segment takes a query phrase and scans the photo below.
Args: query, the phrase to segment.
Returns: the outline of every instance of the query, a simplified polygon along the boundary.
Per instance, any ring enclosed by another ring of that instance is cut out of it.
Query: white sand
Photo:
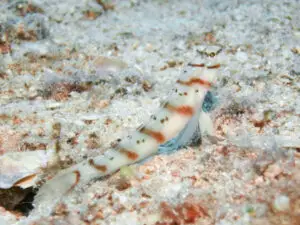
[[[157,109],[160,101],[165,98],[179,74],[181,63],[204,60],[210,52],[209,46],[218,46],[221,50],[216,57],[223,63],[219,78],[213,92],[218,98],[218,107],[211,113],[217,139],[205,138],[202,146],[181,150],[169,156],[159,155],[142,165],[133,165],[134,177],[121,179],[119,173],[100,181],[94,181],[84,187],[77,189],[63,199],[64,204],[58,205],[53,217],[44,219],[42,215],[32,215],[28,218],[14,215],[0,207],[0,224],[26,223],[35,219],[37,224],[153,224],[172,224],[180,224],[189,221],[196,224],[299,224],[300,218],[299,136],[300,132],[300,44],[300,1],[237,1],[192,0],[188,1],[165,0],[147,1],[112,1],[116,8],[105,12],[95,1],[57,0],[31,0],[32,5],[39,7],[44,12],[31,14],[27,11],[40,11],[28,7],[27,3],[13,3],[3,0],[0,4],[0,51],[0,138],[0,153],[41,149],[41,143],[49,149],[53,145],[52,126],[59,121],[62,127],[60,139],[61,147],[60,156],[65,165],[81,161],[87,157],[96,155],[109,146],[111,142],[135,128]],[[122,64],[114,62],[112,66],[95,66],[94,60],[99,56],[114,57],[126,63],[129,68],[123,69]],[[76,82],[80,85],[87,81],[92,82],[91,87],[82,92],[65,84]],[[190,213],[190,221],[180,214],[180,210]],[[148,92],[145,83],[153,85]],[[90,137],[94,132],[97,136],[96,140]],[[209,216],[201,211],[200,206],[204,208]],[[87,10],[94,12],[87,18]],[[131,187],[120,188],[124,184]],[[184,202],[193,206],[187,207]],[[44,175],[54,171],[46,171]]]

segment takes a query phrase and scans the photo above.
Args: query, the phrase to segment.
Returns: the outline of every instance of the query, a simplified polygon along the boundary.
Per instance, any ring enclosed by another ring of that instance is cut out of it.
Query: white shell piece
[[[51,102],[47,104],[46,105],[46,109],[54,109],[58,108],[63,104],[59,102]]]
[[[231,141],[235,144],[241,147],[253,147],[260,148],[273,147],[275,143],[277,147],[282,148],[298,148],[300,145],[300,138],[296,137],[284,136],[280,135],[268,136],[266,135],[256,136],[240,135],[237,137],[229,137],[230,141]]]
[[[113,72],[113,73],[122,71],[122,70],[127,68],[128,66],[126,63],[116,58],[109,58],[102,56],[100,56],[94,60],[94,65],[99,71],[108,72]]]
[[[49,164],[54,158],[55,152],[54,150],[47,150],[49,151],[41,150],[25,152],[13,152],[0,156],[0,188],[7,189],[12,187],[15,183],[21,179],[31,175],[37,174],[41,168],[46,168]],[[31,181],[18,185],[22,188],[26,188],[34,185],[37,179],[32,179]]]
[[[87,114],[80,117],[81,120],[89,120],[87,121],[92,120],[97,120],[101,118],[102,116],[98,114]]]

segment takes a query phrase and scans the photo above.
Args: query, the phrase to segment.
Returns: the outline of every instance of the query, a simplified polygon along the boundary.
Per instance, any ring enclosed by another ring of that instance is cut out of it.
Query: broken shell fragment
[[[121,60],[114,58],[108,58],[103,56],[99,56],[101,57],[96,58],[93,63],[96,68],[101,71],[106,72],[113,72],[111,73],[119,72],[127,68],[128,66],[126,63]]]
[[[42,168],[47,168],[50,164],[54,163],[55,156],[56,154],[54,150],[47,150],[49,151],[41,150],[25,152],[10,152],[4,155],[0,156],[0,188],[5,189],[10,188],[14,186],[18,186],[24,189],[35,185],[38,179],[38,174]]]

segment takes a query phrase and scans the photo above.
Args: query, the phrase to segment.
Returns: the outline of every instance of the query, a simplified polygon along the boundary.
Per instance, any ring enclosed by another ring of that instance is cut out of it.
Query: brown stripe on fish
[[[204,67],[206,65],[204,64],[197,64],[189,63],[188,66],[197,67]]]
[[[120,148],[119,151],[121,153],[126,155],[129,159],[134,160],[138,159],[139,155],[136,153],[132,151],[128,150],[124,148]]]
[[[216,69],[220,68],[221,65],[219,64],[215,64],[217,65],[207,66],[207,69]]]
[[[177,80],[177,84],[178,83],[182,85],[189,86],[195,85],[193,84],[198,84],[202,86],[206,86],[204,87],[209,88],[211,87],[211,83],[208,81],[204,80],[200,78],[193,77],[191,78],[187,81]]]
[[[67,192],[69,192],[79,183],[80,177],[81,176],[79,171],[77,170],[73,172],[75,174],[76,178],[75,183],[71,186]]]
[[[22,178],[16,182],[15,182],[13,186],[22,186],[23,184],[32,180],[36,177],[36,174],[31,174],[33,175],[29,175],[23,178]]]
[[[174,112],[187,116],[192,116],[194,113],[194,109],[190,106],[182,105],[184,106],[177,106],[179,107],[174,106],[169,103],[166,103],[162,106],[166,109],[172,112]]]
[[[166,140],[166,139],[162,133],[154,131],[151,130],[146,128],[147,127],[143,127],[138,130],[139,132],[147,135],[152,137],[153,138],[159,143],[160,143],[160,144],[165,142]]]
[[[95,164],[94,160],[93,159],[89,159],[88,161],[89,165],[90,165],[96,169],[104,173],[107,171],[107,167],[104,165],[99,165]]]

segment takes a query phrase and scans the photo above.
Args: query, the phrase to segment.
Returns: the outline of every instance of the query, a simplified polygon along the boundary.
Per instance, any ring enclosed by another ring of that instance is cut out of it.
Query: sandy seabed
[[[193,61],[200,61],[213,56],[222,64],[217,81],[212,91],[217,100],[217,106],[210,114],[214,129],[213,135],[202,137],[202,145],[179,150],[169,155],[156,155],[144,163],[132,165],[105,179],[93,181],[84,186],[77,188],[54,207],[51,216],[30,212],[19,204],[30,191],[15,189],[0,189],[0,224],[159,224],[212,224],[225,225],[234,224],[247,225],[300,224],[300,1],[244,0],[192,0],[188,1],[164,0],[142,1],[45,0],[15,1],[1,0],[0,7],[0,155],[53,149],[55,141],[59,140],[61,167],[66,167],[101,153],[116,140],[137,127],[159,107],[159,102],[166,98],[177,78],[183,65]],[[40,171],[40,176],[46,179],[54,175],[60,168],[53,168]],[[11,169],[0,165],[1,172],[11,173]],[[30,164],[31,162],[20,159],[20,164]],[[13,174],[24,170],[20,167]]]

